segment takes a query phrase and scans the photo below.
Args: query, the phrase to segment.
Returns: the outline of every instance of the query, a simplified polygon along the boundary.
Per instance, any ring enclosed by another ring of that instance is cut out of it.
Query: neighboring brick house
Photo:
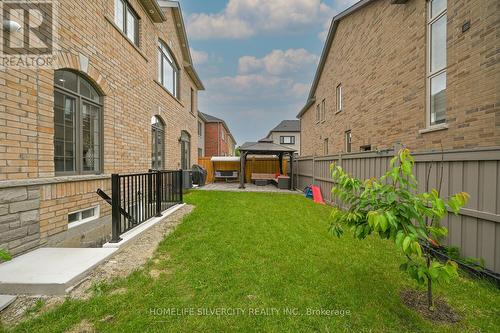
[[[179,169],[188,167],[197,158],[197,92],[204,89],[193,67],[179,2],[159,0],[76,1],[59,0],[57,12],[58,31],[56,65],[54,69],[1,69],[0,74],[0,246],[16,254],[44,245],[91,245],[110,230],[110,206],[94,193],[99,187],[110,194],[110,173],[144,172],[151,168]]]
[[[274,143],[284,145],[291,148],[295,149],[300,156],[300,120],[284,120],[270,131],[266,138],[271,139]]]
[[[236,142],[229,129],[225,121],[219,118],[203,113],[201,113],[205,123],[205,129],[204,133],[205,137],[204,154],[205,157],[220,156],[235,156],[235,148]]]
[[[340,152],[385,149],[398,142],[416,151],[500,146],[500,73],[498,51],[500,40],[499,24],[500,2],[496,0],[427,1],[419,0],[363,0],[334,17],[307,103],[297,117],[301,119],[301,155],[322,155]]]
[[[199,110],[198,112],[198,157],[204,157],[205,155],[205,133],[206,119],[203,114]]]

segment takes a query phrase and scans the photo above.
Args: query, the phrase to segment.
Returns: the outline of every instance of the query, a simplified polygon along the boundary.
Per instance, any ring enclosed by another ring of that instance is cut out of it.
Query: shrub
[[[430,246],[437,245],[439,240],[447,235],[448,230],[440,224],[442,219],[448,214],[448,210],[456,214],[467,203],[469,196],[466,192],[457,193],[446,200],[441,198],[438,190],[434,189],[429,192],[418,193],[416,179],[413,173],[414,161],[408,149],[402,149],[390,162],[391,169],[379,179],[372,178],[364,181],[355,178],[345,173],[341,167],[332,165],[331,170],[335,185],[332,190],[333,197],[341,200],[342,206],[334,208],[332,215],[334,222],[331,227],[331,232],[339,237],[343,234],[343,226],[349,226],[357,239],[363,239],[372,233],[377,234],[382,238],[392,240],[405,256],[407,261],[400,265],[401,270],[405,271],[420,284],[427,284],[428,308],[433,310],[432,287],[433,283],[449,282],[451,278],[457,275],[457,264],[451,260],[445,263],[441,263],[433,258],[429,252],[422,249],[422,245]]]
[[[5,250],[0,248],[0,262],[7,261],[11,260],[12,258],[12,257],[9,252]]]

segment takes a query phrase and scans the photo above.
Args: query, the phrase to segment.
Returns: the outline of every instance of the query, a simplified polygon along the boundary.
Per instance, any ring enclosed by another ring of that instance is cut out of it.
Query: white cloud
[[[326,41],[329,31],[331,25],[331,21],[326,21],[323,26],[324,31],[323,29],[319,34],[318,32],[318,37],[322,42]]]
[[[313,25],[332,15],[332,9],[321,0],[230,0],[223,11],[214,14],[196,13],[189,16],[187,22],[190,37],[199,39],[216,38],[230,38],[237,39],[250,37],[262,32],[287,32],[300,31],[305,28]]]
[[[257,58],[252,56],[245,56],[240,58],[239,61],[238,71],[243,74],[257,72],[262,70],[271,75],[280,75],[298,71],[305,68],[316,64],[319,59],[317,55],[310,53],[304,49],[290,49],[286,50],[273,50],[272,52],[261,58]]]
[[[292,92],[296,95],[301,95],[299,96],[305,95],[309,92],[310,88],[310,84],[299,83],[295,83],[292,87]]]
[[[222,38],[232,38],[234,39],[250,37],[254,34],[253,28],[246,22],[238,18],[233,18],[229,17],[223,13],[214,15],[202,13],[198,14],[195,13],[189,16],[187,24],[190,38],[205,39],[213,37]]]
[[[195,65],[199,65],[207,62],[209,58],[209,54],[203,51],[199,51],[191,48],[191,54],[193,61]]]
[[[277,87],[281,94],[284,90],[293,86],[293,81],[290,79],[274,76],[262,74],[242,74],[244,75],[227,76],[210,79],[209,78],[207,86],[212,87],[217,87],[217,91],[231,99],[239,96],[243,97],[248,96],[259,96],[267,95],[265,96],[273,95],[277,89]]]

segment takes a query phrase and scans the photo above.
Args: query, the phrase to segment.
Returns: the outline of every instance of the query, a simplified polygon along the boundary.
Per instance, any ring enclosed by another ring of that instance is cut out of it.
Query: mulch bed
[[[427,298],[427,293],[414,290],[407,290],[400,293],[402,302],[408,307],[414,310],[427,319],[437,323],[451,324],[459,322],[461,318],[446,302],[444,299],[434,296],[434,310],[432,311],[428,309]]]

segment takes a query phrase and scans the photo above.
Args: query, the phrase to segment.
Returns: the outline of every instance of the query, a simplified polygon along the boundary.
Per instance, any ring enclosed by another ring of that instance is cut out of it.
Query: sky
[[[268,132],[282,120],[294,119],[306,101],[332,17],[358,0],[179,0],[187,29],[189,42],[195,67],[207,90],[199,92],[199,110],[225,120],[239,146],[247,141],[256,141],[266,136]]]

